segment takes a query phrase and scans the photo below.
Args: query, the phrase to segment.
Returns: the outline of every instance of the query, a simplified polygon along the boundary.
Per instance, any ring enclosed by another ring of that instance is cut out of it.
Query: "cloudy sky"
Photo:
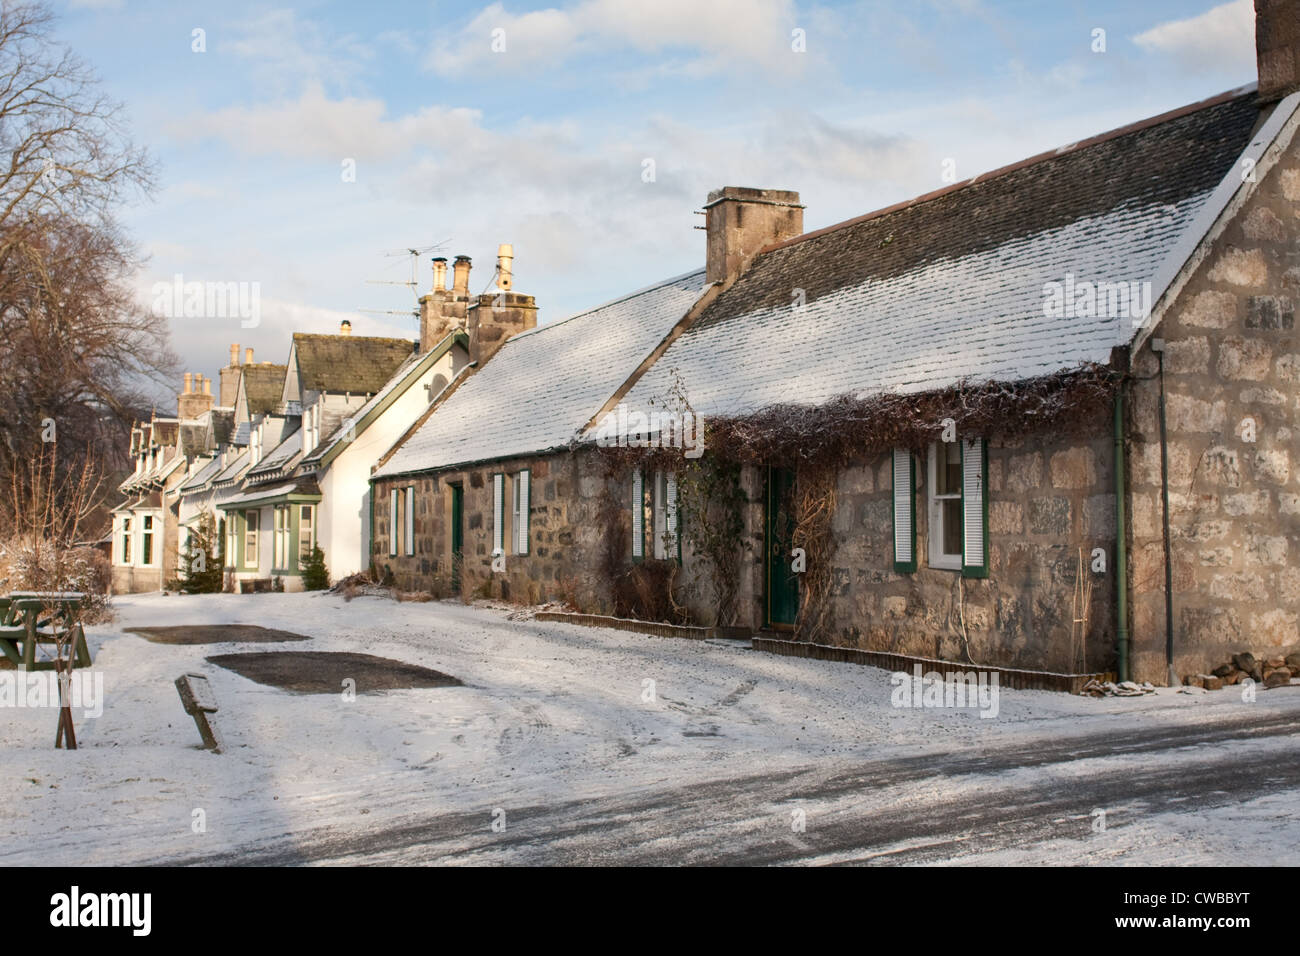
[[[164,0],[57,0],[60,37],[96,67],[110,94],[124,102],[134,135],[160,160],[160,188],[152,200],[127,209],[123,219],[150,259],[138,282],[143,302],[161,280],[260,283],[261,322],[243,329],[238,319],[173,319],[173,344],[187,368],[213,375],[234,341],[257,348],[257,358],[285,361],[291,331],[335,331],[349,317],[357,334],[417,335],[415,319],[358,311],[410,309],[415,297],[398,283],[411,275],[404,248],[440,246],[419,259],[420,292],[428,289],[432,254],[473,256],[472,291],[487,291],[498,242],[514,243],[516,290],[536,296],[545,323],[704,264],[702,218],[695,215],[710,188],[734,185],[795,189],[803,196],[806,229],[815,229],[939,187],[947,167],[962,178],[1254,81],[1251,0],[1216,5],[1204,0],[916,0],[808,3],[789,0],[552,0],[548,3],[340,2],[198,4]]]

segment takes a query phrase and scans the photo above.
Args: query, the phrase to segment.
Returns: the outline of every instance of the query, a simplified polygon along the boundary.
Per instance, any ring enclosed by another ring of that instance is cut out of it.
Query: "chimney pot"
[[[468,296],[469,275],[471,267],[471,257],[463,255],[457,255],[453,265],[453,292],[464,296]]]
[[[183,377],[184,383],[183,390],[183,394],[189,394],[193,391],[192,386],[193,375],[189,372],[185,372]]]
[[[510,291],[513,283],[512,277],[513,249],[512,244],[500,244],[498,250],[497,283],[498,288],[503,291]]]
[[[250,347],[245,349],[245,364],[250,365],[254,363],[254,349]]]
[[[445,257],[437,257],[432,259],[433,267],[433,292],[446,291],[446,277],[447,261]]]
[[[230,366],[234,367],[239,365],[239,355],[240,347],[238,343],[233,343],[230,347]]]
[[[340,322],[340,335],[345,336],[350,336],[352,327],[350,320],[345,319]]]
[[[206,396],[211,397],[211,380],[204,376],[203,383],[203,394]]]

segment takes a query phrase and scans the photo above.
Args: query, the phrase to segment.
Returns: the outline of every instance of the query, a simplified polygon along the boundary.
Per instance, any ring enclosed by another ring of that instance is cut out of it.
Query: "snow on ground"
[[[894,708],[889,673],[880,669],[757,653],[741,642],[701,642],[510,618],[508,611],[453,603],[398,603],[382,598],[303,593],[252,595],[134,595],[115,598],[116,622],[87,630],[97,670],[105,675],[107,704],[96,720],[75,713],[79,751],[54,751],[55,711],[20,708],[0,711],[0,864],[117,864],[230,850],[238,845],[315,827],[360,828],[411,813],[484,809],[532,803],[586,798],[824,763],[1016,745],[1132,727],[1136,717],[1153,728],[1211,721],[1250,707],[1261,715],[1297,705],[1300,695],[1262,693],[1250,704],[1236,691],[1097,699],[1047,692],[1001,689],[997,719],[982,719],[976,711]],[[276,650],[359,651],[430,667],[462,679],[464,687],[358,694],[300,695],[257,684],[203,660],[221,652],[272,653]],[[310,635],[310,643],[159,645],[123,631],[125,627],[245,622]],[[218,756],[199,750],[197,729],[182,709],[172,681],[189,670],[208,674],[222,711],[215,717],[228,751]],[[194,833],[195,810],[203,810],[206,829]],[[1267,798],[1255,802],[1262,818],[1273,812]],[[1033,859],[1007,850],[1006,863]],[[1153,818],[1148,827],[1175,826]]]

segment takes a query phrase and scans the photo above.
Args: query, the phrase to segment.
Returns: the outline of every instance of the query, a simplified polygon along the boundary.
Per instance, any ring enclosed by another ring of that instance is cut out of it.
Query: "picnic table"
[[[29,671],[55,669],[55,660],[36,660],[36,651],[39,644],[56,644],[71,631],[74,667],[89,667],[92,659],[77,614],[86,595],[78,592],[43,592],[19,591],[0,598],[0,651],[19,669]]]

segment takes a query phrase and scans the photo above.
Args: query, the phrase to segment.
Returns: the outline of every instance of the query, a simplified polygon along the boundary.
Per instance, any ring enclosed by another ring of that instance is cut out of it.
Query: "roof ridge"
[[[951,194],[960,190],[1063,155],[1168,122],[1236,99],[1257,90],[1257,83],[1250,83],[1199,101],[1080,140],[1051,149],[924,194],[781,241],[772,243],[760,249],[755,257],[812,239]]]
[[[367,336],[341,335],[333,333],[293,332],[293,339],[306,338],[327,338],[333,340],[358,342],[356,341],[377,341],[400,342],[407,344],[413,343],[414,339],[397,336]]]

